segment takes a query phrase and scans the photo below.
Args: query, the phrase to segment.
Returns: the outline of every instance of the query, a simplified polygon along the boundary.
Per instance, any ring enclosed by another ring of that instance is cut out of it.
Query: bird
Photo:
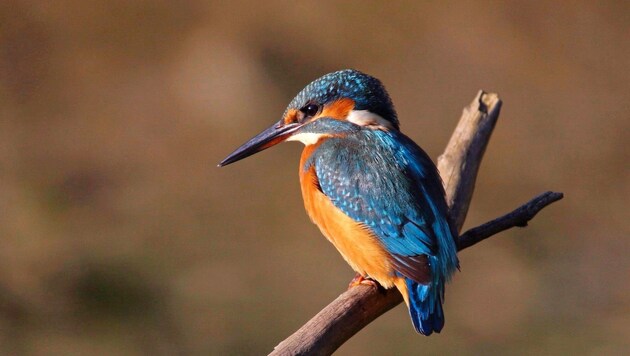
[[[401,132],[398,117],[391,99],[382,82],[374,77],[354,69],[346,69],[326,74],[311,82],[292,99],[280,120],[245,143],[219,163],[220,168],[285,141],[299,141],[305,145],[299,164],[300,186],[307,214],[357,274],[350,285],[366,284],[398,289],[407,305],[414,329],[419,333],[427,336],[441,331],[444,325],[443,303],[446,284],[459,268],[457,253],[457,232],[450,222],[444,189],[437,168],[428,155],[413,141]]]

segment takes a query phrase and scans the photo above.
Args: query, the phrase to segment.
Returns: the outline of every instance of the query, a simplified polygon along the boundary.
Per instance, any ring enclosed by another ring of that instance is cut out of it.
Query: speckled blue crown
[[[313,103],[321,105],[343,98],[348,98],[355,101],[355,110],[368,110],[378,115],[391,122],[398,130],[399,124],[393,104],[385,88],[379,80],[371,76],[356,70],[350,69],[347,69],[327,74],[315,80],[309,84],[292,100],[287,109],[299,109],[309,103]]]

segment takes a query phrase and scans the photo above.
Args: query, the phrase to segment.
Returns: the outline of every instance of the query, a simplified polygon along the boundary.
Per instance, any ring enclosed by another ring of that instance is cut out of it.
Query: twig
[[[359,285],[342,294],[292,335],[278,345],[270,355],[329,355],[360,330],[381,315],[402,302],[402,298],[396,289],[385,290]],[[459,231],[463,224],[471,200],[477,173],[482,157],[499,114],[501,106],[501,101],[496,94],[490,94],[480,91],[470,105],[463,111],[462,116],[444,153],[438,160],[438,165],[445,187],[447,202],[450,208],[451,219]],[[515,226],[524,226],[539,211],[547,205],[562,198],[561,193],[547,192],[507,215],[470,230],[461,236],[459,250],[469,247],[496,233]]]
[[[458,250],[460,251],[486,239],[498,233],[513,227],[525,227],[530,220],[541,210],[545,207],[563,198],[563,193],[548,191],[534,198],[525,204],[505,215],[495,219],[477,227],[470,229],[460,236]]]

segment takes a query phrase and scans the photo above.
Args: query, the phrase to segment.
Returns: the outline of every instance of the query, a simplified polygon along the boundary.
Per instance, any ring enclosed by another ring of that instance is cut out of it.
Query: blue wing
[[[439,282],[448,279],[458,264],[454,236],[447,219],[447,208],[440,178],[432,161],[415,143],[398,131],[385,131],[364,129],[339,139],[333,137],[323,142],[306,164],[314,164],[321,191],[328,196],[336,207],[355,220],[365,225],[375,234],[390,253],[399,273],[419,283],[426,284],[432,281]]]

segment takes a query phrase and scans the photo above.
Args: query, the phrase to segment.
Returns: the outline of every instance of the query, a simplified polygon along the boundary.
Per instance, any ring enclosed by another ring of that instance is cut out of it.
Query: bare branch
[[[402,297],[396,289],[387,290],[360,285],[343,293],[291,336],[276,346],[270,355],[329,355],[356,333],[375,319],[402,302]],[[444,153],[438,160],[438,166],[444,183],[452,220],[459,231],[463,225],[473,193],[476,177],[482,157],[500,112],[501,101],[496,94],[491,94],[480,91],[470,105],[464,109],[462,116]],[[469,247],[492,235],[515,226],[525,226],[542,208],[562,198],[562,193],[547,192],[535,198],[523,206],[506,215],[466,232],[460,237],[459,250]]]
[[[458,249],[460,251],[502,231],[515,227],[525,227],[530,220],[541,210],[550,204],[563,198],[563,194],[549,191],[539,195],[520,207],[505,215],[488,222],[480,226],[470,229],[460,236]]]
[[[464,109],[460,120],[451,137],[443,154],[439,157],[437,166],[443,181],[448,205],[450,209],[450,217],[459,232],[462,228],[472,197],[478,170],[493,130],[498,119],[502,103],[497,94],[485,92],[481,89],[471,103]]]
[[[329,355],[355,334],[378,317],[402,302],[402,297],[396,288],[386,290],[380,287],[376,288],[364,285],[359,285],[349,289],[338,297],[297,331],[274,348],[270,355]]]

